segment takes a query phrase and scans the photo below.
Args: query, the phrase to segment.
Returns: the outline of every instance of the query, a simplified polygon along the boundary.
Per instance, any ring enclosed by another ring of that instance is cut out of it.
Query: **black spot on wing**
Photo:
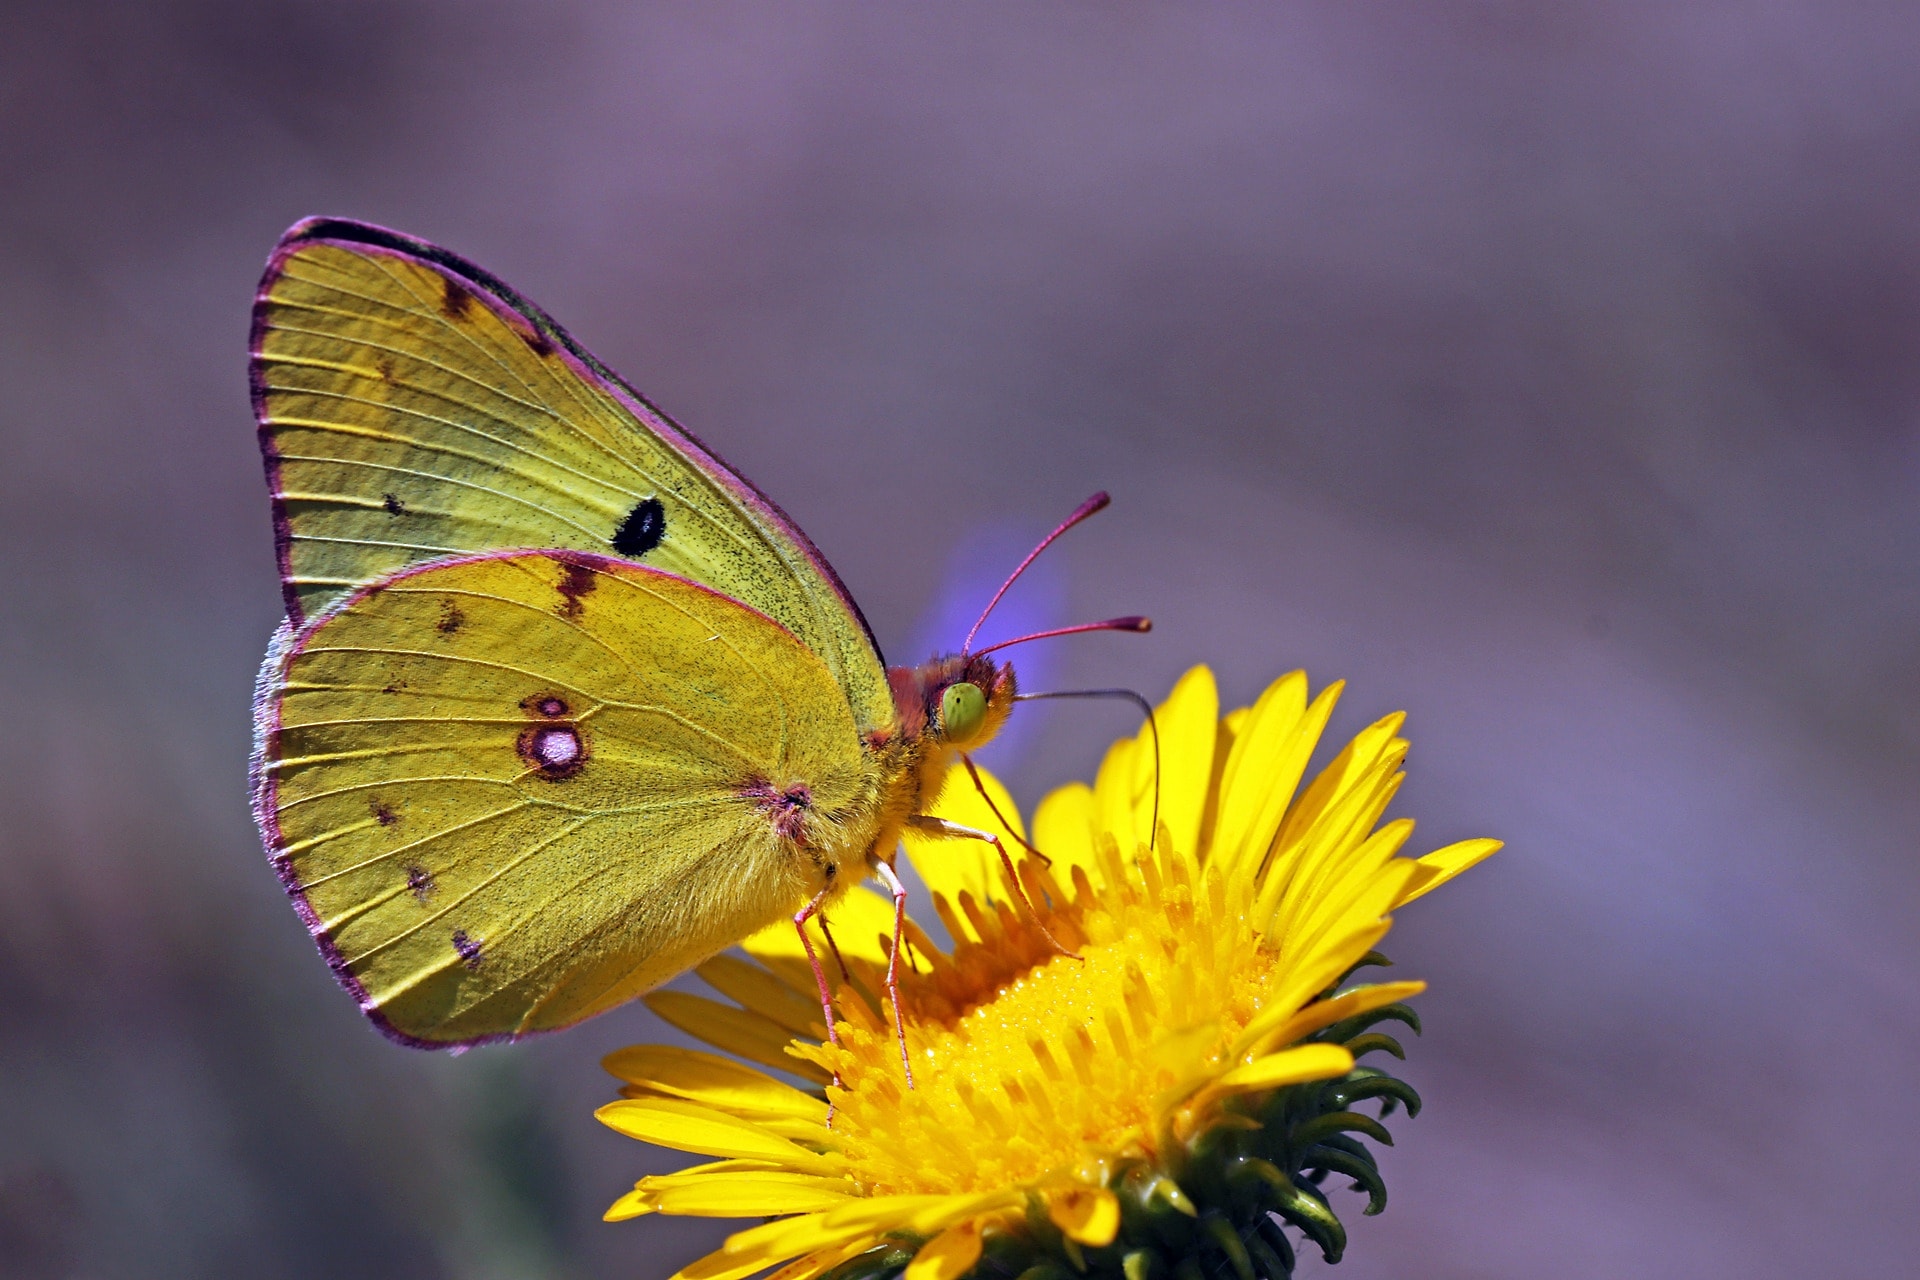
[[[399,516],[405,513],[406,509],[404,502],[394,494],[389,492],[383,494],[383,507],[390,515]]]
[[[659,545],[665,535],[665,517],[663,504],[655,497],[649,497],[638,503],[623,521],[612,537],[611,545],[618,554],[633,559],[641,558]]]

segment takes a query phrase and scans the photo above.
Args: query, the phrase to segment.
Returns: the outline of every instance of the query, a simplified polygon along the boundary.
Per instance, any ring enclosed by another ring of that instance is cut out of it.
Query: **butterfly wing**
[[[823,862],[872,835],[875,774],[834,673],[784,628],[734,600],[676,576],[612,559],[562,552],[513,552],[446,561],[402,571],[350,595],[283,646],[268,671],[254,800],[278,869],[337,973],[377,1022],[401,1039],[428,1047],[462,1044],[564,1026],[630,998],[792,911],[820,881]]]
[[[408,565],[454,554],[551,546],[645,561],[739,600],[785,627],[834,672],[864,729],[890,724],[893,713],[883,663],[860,612],[818,551],[772,502],[624,384],[542,312],[490,274],[437,247],[368,224],[312,218],[293,227],[274,250],[256,300],[252,343],[254,400],[273,499],[280,564],[289,617],[295,625],[350,592]]]

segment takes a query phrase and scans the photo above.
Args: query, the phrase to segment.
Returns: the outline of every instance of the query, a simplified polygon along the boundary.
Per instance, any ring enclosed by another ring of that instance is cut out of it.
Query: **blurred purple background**
[[[661,1031],[638,1005],[554,1039],[452,1059],[388,1046],[333,986],[263,862],[244,804],[248,687],[278,607],[242,359],[251,289],[275,236],[308,212],[369,218],[442,242],[508,278],[776,496],[834,560],[896,660],[918,659],[1027,540],[1100,486],[1116,507],[1065,541],[1020,608],[1060,619],[1149,612],[1155,634],[1060,642],[1048,681],[1126,683],[1159,694],[1185,665],[1209,661],[1235,703],[1288,667],[1351,680],[1338,729],[1407,708],[1418,846],[1487,833],[1511,842],[1501,858],[1402,915],[1390,952],[1432,986],[1408,1075],[1430,1102],[1384,1159],[1393,1205],[1354,1227],[1343,1278],[1906,1277],[1918,1266],[1920,787],[1920,435],[1920,13],[1909,6],[1425,4],[1251,6],[541,5],[224,0],[139,6],[14,0],[0,51],[0,689],[11,728],[0,744],[0,1269],[20,1277],[660,1277],[704,1251],[721,1224],[597,1217],[655,1158],[593,1122],[602,1051]],[[1045,707],[1007,765],[1023,802],[1092,769],[1122,710]]]

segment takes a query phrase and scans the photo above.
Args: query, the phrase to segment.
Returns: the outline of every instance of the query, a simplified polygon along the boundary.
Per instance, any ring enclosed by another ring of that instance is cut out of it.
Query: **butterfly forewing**
[[[818,552],[770,502],[616,379],[547,317],[490,275],[436,247],[363,224],[314,219],[289,231],[270,263],[255,306],[254,397],[273,491],[289,613],[296,625],[355,589],[411,564],[480,551],[550,546],[618,556],[683,575],[749,605],[782,625],[828,665],[863,728],[878,728],[893,716],[884,667],[858,611]]]
[[[279,869],[333,963],[371,1014],[406,1039],[448,1045],[566,1025],[637,994],[792,910],[807,891],[804,845],[824,832],[856,845],[871,820],[874,780],[846,699],[829,668],[781,627],[737,602],[670,574],[569,552],[481,556],[405,571],[352,595],[315,621],[281,658],[265,728],[257,801]]]

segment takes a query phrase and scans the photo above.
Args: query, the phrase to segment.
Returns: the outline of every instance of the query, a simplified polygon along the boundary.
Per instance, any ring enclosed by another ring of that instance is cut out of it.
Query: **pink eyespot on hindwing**
[[[588,755],[586,744],[577,728],[571,724],[533,725],[518,736],[517,747],[520,755],[540,775],[550,780],[558,780],[573,776],[582,768]]]
[[[575,775],[584,764],[589,753],[586,740],[578,726],[566,719],[573,711],[567,699],[554,692],[540,692],[522,699],[518,705],[523,712],[538,719],[518,735],[516,749],[521,758],[541,776],[549,780],[559,780]]]
[[[566,716],[569,711],[569,705],[563,698],[551,693],[532,695],[521,702],[522,709],[548,719],[555,719]]]

